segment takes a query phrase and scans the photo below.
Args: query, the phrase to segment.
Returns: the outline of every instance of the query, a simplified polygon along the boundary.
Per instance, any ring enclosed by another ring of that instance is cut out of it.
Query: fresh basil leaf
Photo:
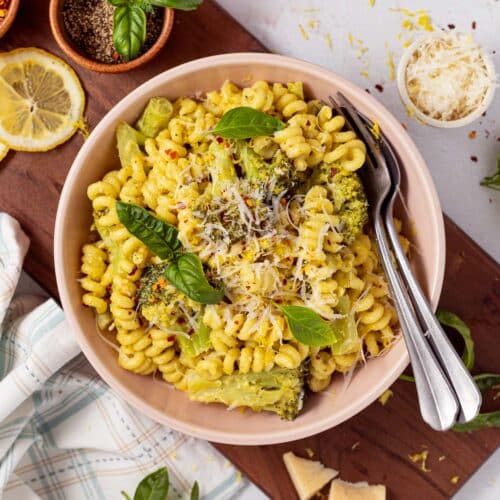
[[[129,497],[128,493],[122,490],[120,493],[121,493],[121,494],[125,499],[126,500],[132,500],[130,496]]]
[[[291,332],[296,339],[303,344],[310,346],[319,347],[330,346],[336,343],[339,339],[338,333],[332,328],[332,326],[313,310],[306,307],[293,305],[283,306],[276,304],[278,308],[282,311],[286,318]]]
[[[469,327],[455,314],[445,310],[437,310],[436,316],[439,322],[443,325],[448,326],[459,332],[463,339],[465,344],[465,348],[462,357],[463,362],[469,371],[473,369],[475,356],[474,355],[474,344]],[[404,374],[399,377],[402,381],[415,382],[414,376],[404,375]]]
[[[175,227],[159,219],[143,208],[133,204],[117,201],[116,206],[117,215],[120,221],[132,235],[139,239],[143,243],[154,253],[163,259],[170,259],[174,257],[174,253],[181,247],[181,243],[177,238],[178,232]]]
[[[125,62],[137,57],[140,53],[143,47],[146,37],[146,15],[143,9],[136,5],[126,4],[116,7],[113,19],[113,43],[116,50]]]
[[[247,139],[265,135],[269,135],[284,128],[285,124],[278,119],[268,114],[249,107],[238,107],[232,109],[225,113],[215,127],[211,132],[216,135],[231,139]]]
[[[203,2],[203,0],[149,0],[152,5],[160,7],[165,7],[180,10],[189,11],[197,9]]]
[[[197,481],[195,481],[192,488],[191,493],[190,499],[193,500],[199,500],[199,486]]]
[[[186,253],[177,257],[175,261],[171,262],[166,269],[165,276],[170,283],[194,301],[205,304],[215,304],[221,301],[224,295],[224,291],[213,287],[208,281],[203,270],[202,263],[198,256],[190,253]]]
[[[500,428],[500,410],[495,412],[480,414],[471,421],[466,423],[458,423],[453,426],[452,430],[459,432],[469,432],[479,430],[486,428]]]
[[[480,185],[491,188],[492,189],[500,191],[500,156],[497,160],[497,169],[495,173],[490,176],[488,176],[484,177],[480,183]]]
[[[463,339],[465,344],[465,348],[462,357],[463,362],[469,371],[473,368],[475,359],[474,352],[474,344],[469,327],[463,322],[463,320],[453,313],[445,310],[438,310],[436,314],[437,320],[443,325],[448,326],[459,332]]]
[[[169,479],[167,467],[163,467],[145,477],[138,485],[134,495],[134,500],[166,500],[167,498],[169,487]]]
[[[485,374],[480,374],[473,377],[476,384],[480,391],[484,392],[493,388],[500,388],[500,374],[483,373]]]
[[[177,335],[177,340],[183,354],[189,357],[194,357],[206,351],[211,347],[210,336],[211,329],[202,322],[201,322],[196,332],[188,338],[183,335]]]
[[[108,2],[112,5],[116,7],[119,6],[127,5],[129,2],[129,0],[108,0]]]

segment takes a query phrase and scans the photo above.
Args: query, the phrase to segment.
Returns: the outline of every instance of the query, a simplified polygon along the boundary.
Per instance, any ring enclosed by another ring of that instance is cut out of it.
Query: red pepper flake
[[[311,123],[310,120],[307,120],[305,124],[305,125],[309,127],[310,125],[311,127]]]
[[[177,159],[179,155],[177,151],[170,149],[168,149],[164,152],[172,159]]]
[[[222,143],[224,139],[221,137],[217,137],[216,139],[217,143],[220,143],[218,144]]]
[[[120,56],[118,52],[114,51],[112,55],[113,60],[115,60],[115,61],[119,59]]]
[[[137,267],[137,266],[134,265],[132,269],[129,274],[129,276],[134,275],[138,268]]]
[[[455,29],[455,25],[453,24],[448,24],[448,27],[450,30]]]
[[[337,170],[336,168],[332,168],[330,172],[331,175],[333,176],[337,174]]]
[[[377,84],[376,83],[375,88],[378,92],[382,93],[384,89],[382,85],[381,84]]]
[[[472,24],[472,29],[475,30],[477,25],[476,21],[473,21]]]
[[[224,145],[226,148],[230,148],[230,146],[231,146],[229,142],[225,142]]]
[[[167,341],[172,342],[175,340],[175,336],[173,335],[167,337]]]
[[[317,355],[314,357],[318,360],[321,358],[319,357],[321,356]]]
[[[470,155],[470,160],[473,162],[478,162],[478,160],[477,156],[473,155],[471,157]]]
[[[401,122],[401,126],[406,130],[407,130],[407,128],[406,124]]]
[[[469,138],[471,139],[475,139],[477,135],[476,131],[471,131],[468,135]]]
[[[179,324],[183,324],[187,322],[186,321],[183,317],[179,317],[177,320],[178,325]]]

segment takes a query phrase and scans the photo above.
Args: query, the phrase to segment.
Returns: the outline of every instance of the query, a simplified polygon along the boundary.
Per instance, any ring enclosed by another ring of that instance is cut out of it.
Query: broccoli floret
[[[236,141],[235,144],[236,153],[245,178],[255,187],[261,188],[263,194],[262,199],[268,199],[281,193],[293,191],[300,181],[299,175],[291,165],[290,161],[282,151],[278,150],[270,160],[266,160],[260,155],[254,151],[246,141]]]
[[[187,381],[187,389],[191,400],[207,403],[222,403],[231,407],[248,407],[255,411],[265,410],[277,413],[282,419],[289,420],[295,419],[302,407],[303,402],[305,369],[301,367],[296,369],[289,369],[275,368],[267,372],[242,374],[238,373],[225,376],[213,381],[207,380],[194,372],[189,374]]]
[[[201,310],[202,306],[192,301],[167,282],[164,275],[168,263],[164,262],[148,266],[140,280],[138,294],[138,305],[142,316],[151,323],[165,328],[177,330],[185,332],[193,329],[188,323],[190,318],[195,317]]]
[[[336,212],[341,221],[339,229],[343,235],[345,243],[350,244],[362,231],[368,220],[368,204],[362,183],[358,175],[355,173],[337,169],[325,164],[321,164],[314,172],[310,182],[313,184],[323,184],[329,189],[331,197],[334,203]]]
[[[208,167],[212,183],[212,192],[213,196],[220,196],[226,189],[237,181],[237,175],[233,163],[231,149],[227,147],[224,142],[214,142],[209,146],[209,151],[212,156],[210,163]]]
[[[152,97],[149,101],[140,118],[136,124],[136,127],[145,137],[154,138],[164,129],[168,127],[169,122],[173,112],[173,107],[169,100],[163,97]]]

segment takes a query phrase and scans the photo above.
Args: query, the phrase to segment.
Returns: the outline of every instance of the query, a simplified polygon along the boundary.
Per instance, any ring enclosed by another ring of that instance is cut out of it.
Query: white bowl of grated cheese
[[[407,48],[400,60],[397,73],[397,82],[400,95],[409,115],[424,123],[437,127],[452,128],[467,125],[483,114],[492,102],[496,85],[495,69],[490,57],[486,53],[468,34],[447,32],[421,37]]]

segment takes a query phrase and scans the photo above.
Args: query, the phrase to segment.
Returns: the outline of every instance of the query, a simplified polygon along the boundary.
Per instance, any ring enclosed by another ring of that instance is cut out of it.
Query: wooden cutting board
[[[388,486],[389,498],[411,500],[448,498],[500,444],[500,431],[484,430],[474,434],[436,433],[426,426],[419,417],[415,388],[411,383],[397,382],[393,387],[394,395],[385,407],[377,402],[349,421],[319,435],[291,443],[271,446],[249,447],[217,445],[218,449],[274,499],[294,499],[295,493],[281,460],[282,453],[291,449],[301,456],[307,456],[306,448],[326,464],[340,471],[343,479],[354,481],[382,482]],[[53,262],[53,231],[58,198],[71,163],[82,143],[82,138],[78,136],[49,154],[10,153],[0,165],[0,208],[17,218],[31,239],[31,245],[24,268],[52,295],[57,296]],[[195,58],[228,52],[245,51],[265,51],[264,47],[212,1],[205,0],[203,7],[194,13],[177,13],[173,34],[167,45],[157,58],[144,68],[120,75],[103,75],[76,68],[87,92],[88,102],[86,115],[92,128],[115,103],[140,84],[162,71]],[[457,313],[472,327],[476,345],[476,371],[500,372],[500,267],[446,217],[447,248],[447,266],[441,306]],[[48,21],[48,2],[44,0],[24,0],[21,5],[15,24],[0,42],[0,50],[31,46],[44,48],[62,56],[51,34]],[[408,455],[428,449],[428,472],[424,472],[409,460]],[[457,486],[450,482],[452,476],[460,476]],[[485,409],[494,409],[494,401],[488,401]]]

